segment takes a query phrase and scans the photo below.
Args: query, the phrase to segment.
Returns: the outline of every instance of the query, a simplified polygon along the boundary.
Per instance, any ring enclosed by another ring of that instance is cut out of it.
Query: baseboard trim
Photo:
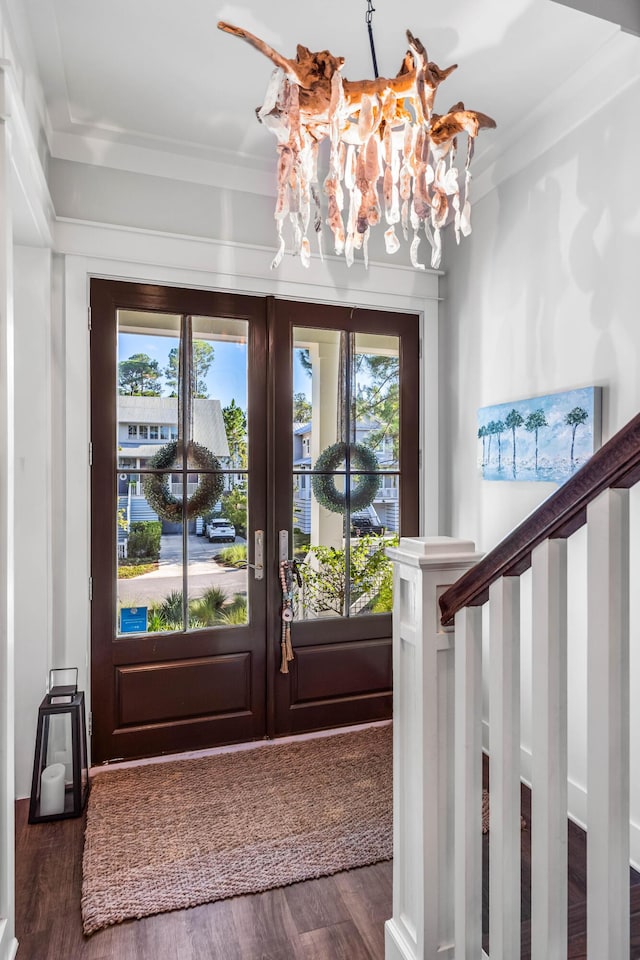
[[[0,960],[13,960],[16,956],[19,944],[15,937],[10,938],[6,935],[8,926],[8,921],[5,919],[0,919]]]
[[[407,941],[402,932],[392,918],[385,922],[385,960],[419,960],[411,945]]]

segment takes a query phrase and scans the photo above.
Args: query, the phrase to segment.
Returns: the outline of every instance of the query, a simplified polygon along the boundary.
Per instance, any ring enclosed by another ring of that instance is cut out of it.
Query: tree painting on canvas
[[[587,387],[579,389],[484,407],[478,410],[478,464],[484,480],[541,481],[562,483],[571,477],[589,458],[600,444],[601,387]]]

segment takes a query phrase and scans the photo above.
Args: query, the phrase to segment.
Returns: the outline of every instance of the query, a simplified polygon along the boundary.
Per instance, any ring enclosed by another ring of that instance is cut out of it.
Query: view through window
[[[190,630],[249,622],[246,559],[248,472],[247,413],[247,322],[240,320],[119,310],[118,314],[117,363],[117,506],[116,519],[117,621],[119,635]],[[187,354],[191,376],[184,375]]]

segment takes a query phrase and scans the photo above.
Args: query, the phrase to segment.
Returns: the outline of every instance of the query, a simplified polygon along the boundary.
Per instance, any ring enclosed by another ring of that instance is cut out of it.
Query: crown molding
[[[274,197],[276,193],[276,172],[275,161],[272,165],[261,164],[259,158],[230,158],[227,152],[201,151],[201,155],[176,149],[177,145],[172,143],[173,150],[159,149],[154,140],[149,140],[148,146],[118,141],[99,135],[103,130],[91,134],[54,131],[50,134],[49,147],[52,158],[111,168],[136,173]]]
[[[554,2],[570,7],[586,14],[618,24],[625,31],[640,36],[640,6],[636,0],[554,0]]]

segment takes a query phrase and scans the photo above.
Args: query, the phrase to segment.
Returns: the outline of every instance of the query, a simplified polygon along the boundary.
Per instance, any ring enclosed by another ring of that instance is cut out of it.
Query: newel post
[[[481,558],[473,542],[444,537],[402,538],[398,547],[386,551],[394,563],[393,649],[394,854],[393,877],[393,914],[385,928],[385,960],[453,960],[453,882],[454,848],[453,839],[454,631],[440,626],[439,596]]]

